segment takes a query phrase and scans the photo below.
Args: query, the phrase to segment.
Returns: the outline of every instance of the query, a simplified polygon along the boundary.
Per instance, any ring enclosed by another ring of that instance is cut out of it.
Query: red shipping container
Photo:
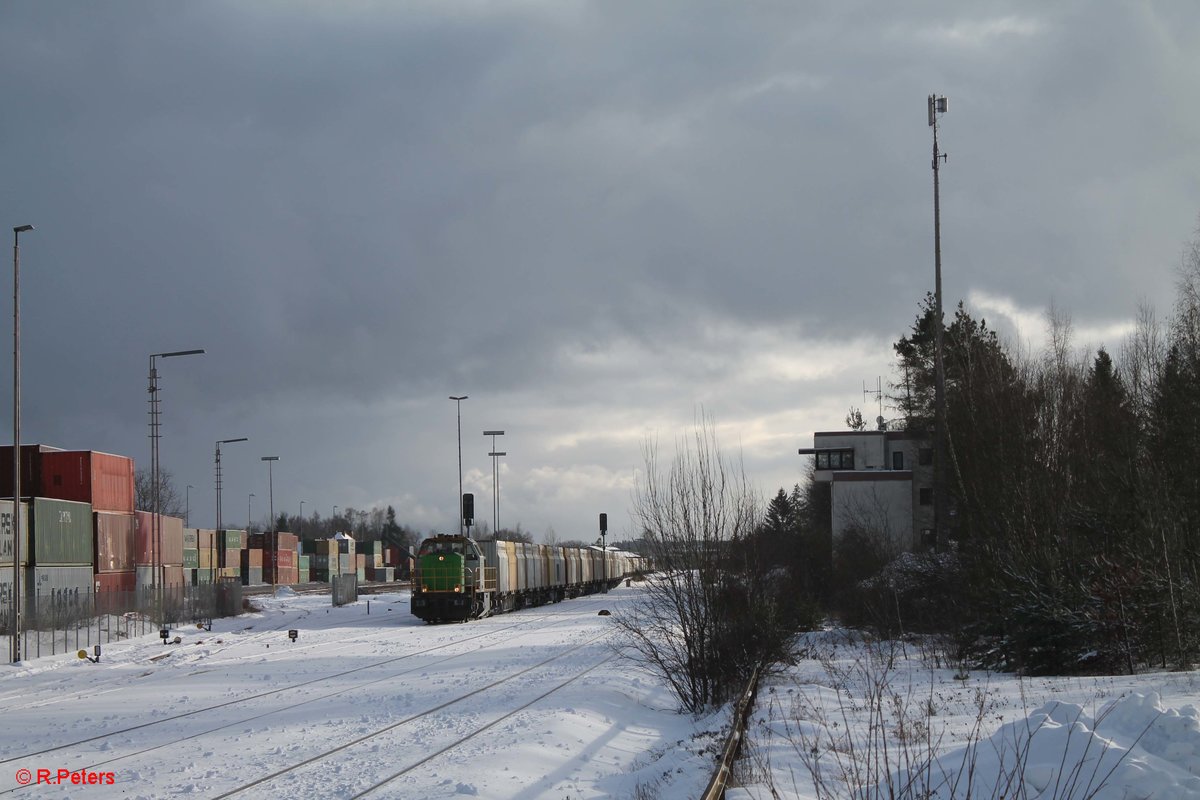
[[[162,578],[162,585],[165,587],[180,587],[186,584],[184,580],[185,572],[183,566],[164,566],[162,569],[163,573]]]
[[[61,449],[44,445],[21,445],[21,497],[47,496],[42,491],[41,483],[42,469],[41,453],[50,452],[61,452]],[[12,445],[0,447],[0,497],[12,497],[13,492],[12,479],[13,454]]]
[[[124,514],[105,512],[95,512],[93,516],[93,526],[95,545],[95,573],[127,572],[132,576],[135,565],[135,518],[133,514]]]
[[[41,452],[41,496],[57,499],[91,503],[95,511],[134,512],[134,463],[131,458],[92,451]]]
[[[136,572],[132,570],[124,571],[99,573],[95,575],[95,590],[97,594],[108,592],[133,592],[136,587]]]
[[[136,523],[135,542],[135,557],[137,565],[152,565],[156,556],[158,564],[181,565],[183,561],[183,519],[164,515],[160,517],[160,530],[161,540],[152,549],[153,512],[137,511],[134,515]]]
[[[264,582],[285,585],[289,585],[298,583],[298,571],[295,567],[287,568],[280,568],[277,579],[272,580],[273,573],[270,567],[264,567],[262,571]]]
[[[136,607],[136,571],[131,571],[98,573],[94,576],[95,586],[95,606],[97,614],[119,614],[132,610]]]

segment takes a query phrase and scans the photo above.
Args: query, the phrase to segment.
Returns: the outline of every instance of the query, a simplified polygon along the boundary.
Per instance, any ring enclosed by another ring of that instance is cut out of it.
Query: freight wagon
[[[641,559],[635,554],[589,547],[583,548],[504,541],[477,542],[471,538],[457,535],[438,535],[421,542],[412,586],[411,605],[413,614],[427,622],[464,621],[535,605],[559,601],[602,590],[641,569]]]

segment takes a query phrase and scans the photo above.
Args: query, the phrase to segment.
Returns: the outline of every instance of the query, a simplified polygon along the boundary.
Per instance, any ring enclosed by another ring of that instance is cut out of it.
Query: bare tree
[[[644,664],[663,677],[687,710],[696,713],[727,698],[750,664],[762,659],[756,622],[771,615],[755,615],[755,604],[763,599],[745,579],[747,558],[762,505],[738,464],[725,460],[720,454],[712,420],[700,419],[691,438],[677,442],[675,456],[664,465],[654,442],[644,445],[645,471],[635,493],[633,514],[645,532],[648,549],[658,571],[639,598],[614,617],[626,643]]]
[[[185,498],[180,498],[171,471],[159,468],[159,491],[158,506],[161,514],[181,518],[185,516]],[[153,480],[148,468],[140,468],[135,471],[135,506],[138,510],[153,511],[154,507]]]

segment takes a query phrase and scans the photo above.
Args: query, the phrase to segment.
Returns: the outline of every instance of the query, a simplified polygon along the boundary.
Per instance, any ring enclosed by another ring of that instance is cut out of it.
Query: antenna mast
[[[873,396],[877,399],[878,407],[878,413],[876,421],[881,431],[883,428],[883,400],[881,376],[877,376],[877,385],[875,390],[868,389],[864,380],[863,389],[864,402],[869,395]]]

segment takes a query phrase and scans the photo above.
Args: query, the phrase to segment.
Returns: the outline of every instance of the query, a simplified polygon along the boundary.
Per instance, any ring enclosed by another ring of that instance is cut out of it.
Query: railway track
[[[148,747],[142,747],[88,764],[84,769],[94,770],[234,728],[388,681],[393,681],[413,672],[441,666],[456,659],[470,657],[497,645],[484,644],[440,658],[420,658],[439,651],[473,642],[501,637],[500,645],[511,641],[514,633],[524,628],[555,626],[576,616],[582,608],[604,604],[602,598],[581,598],[566,609],[558,608],[550,613],[509,615],[493,619],[512,623],[396,656],[264,691],[253,693],[222,702],[79,739],[63,744],[34,750],[0,759],[0,763],[15,768],[45,757],[90,747],[98,753],[121,749],[114,742],[154,726],[165,726],[164,734],[172,723],[189,726],[199,722],[207,713],[239,706],[245,707],[252,712],[217,724],[199,724],[200,730],[185,729],[170,734]],[[287,693],[310,688],[318,690],[300,701],[260,710],[248,709],[255,702]],[[417,658],[412,665],[400,670],[393,669],[368,680],[346,681],[350,677]],[[389,628],[381,631],[378,638],[394,637],[399,629]],[[338,684],[335,691],[320,692],[321,684]],[[0,791],[5,794],[18,792],[27,787],[17,786]],[[326,642],[327,649],[333,649],[335,644]]]
[[[252,789],[274,783],[279,779],[309,768],[326,768],[325,761],[381,737],[397,734],[401,728],[430,718],[467,701],[487,691],[491,691],[519,678],[563,659],[581,649],[607,638],[609,634],[601,634],[544,660],[437,705],[323,751],[284,768],[240,785],[215,796],[214,800],[219,800],[240,795]],[[363,797],[494,727],[556,691],[572,683],[615,657],[611,654],[517,707],[441,747],[436,752],[427,754],[400,770],[390,773],[352,796]],[[285,786],[284,796],[304,796],[304,787],[293,787],[293,791],[287,791]],[[272,789],[272,796],[278,796],[278,789]]]

